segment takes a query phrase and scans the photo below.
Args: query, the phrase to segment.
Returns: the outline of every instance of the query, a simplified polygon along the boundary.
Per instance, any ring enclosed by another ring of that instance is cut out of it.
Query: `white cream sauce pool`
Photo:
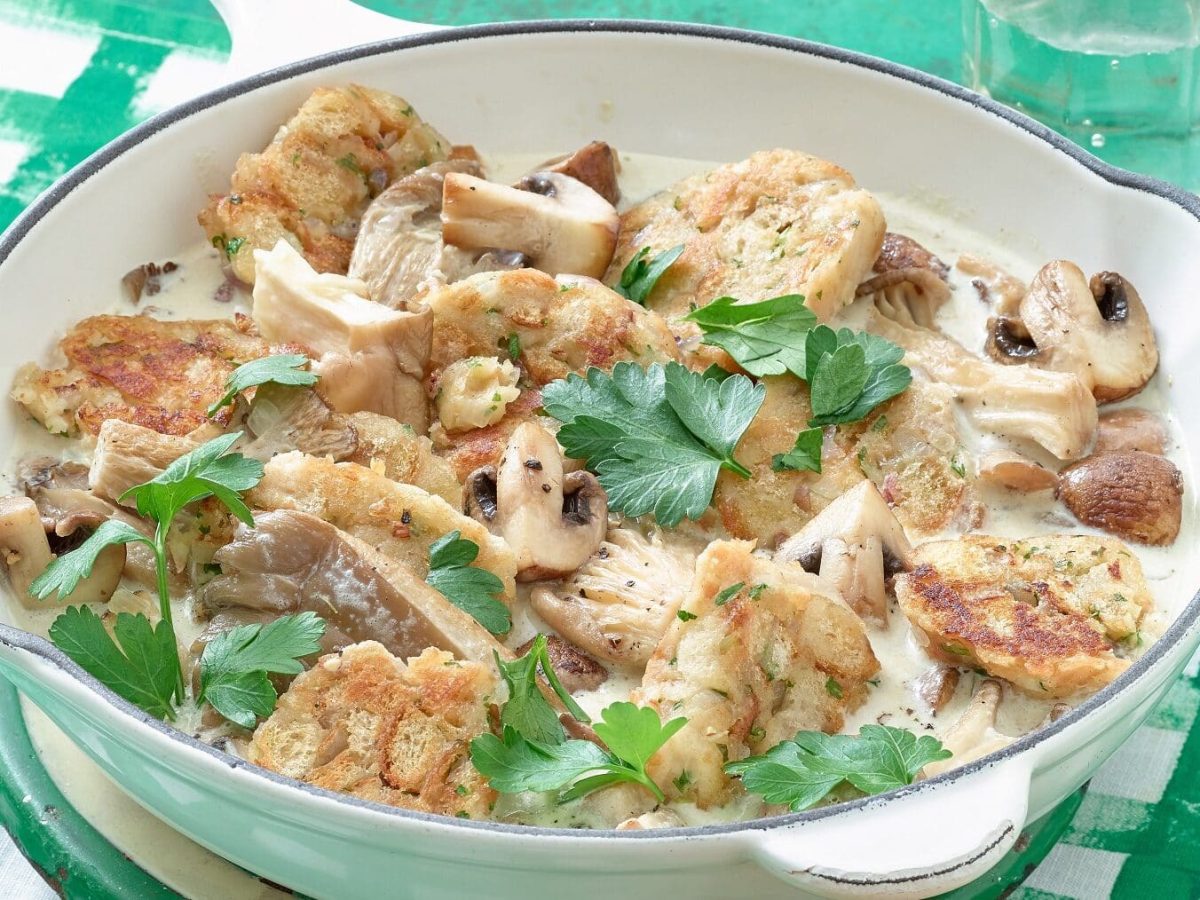
[[[965,227],[944,204],[878,193],[890,230],[911,236],[951,265],[952,300],[939,312],[939,326],[974,352],[982,348],[988,311],[969,279],[952,266],[964,251],[987,259],[1026,282],[1046,260],[1019,254],[993,238]],[[869,627],[870,641],[883,669],[865,704],[847,719],[845,730],[854,733],[862,723],[878,722],[935,734],[955,719],[967,703],[980,676],[963,676],[952,701],[938,714],[923,705],[914,694],[911,683],[932,664],[916,644],[906,620],[893,608],[888,628]],[[91,312],[147,313],[163,318],[210,318],[250,312],[250,295],[237,289],[225,302],[215,298],[224,280],[217,250],[199,242],[168,257],[179,265],[178,271],[162,279],[163,291],[132,305],[119,285],[98,285]],[[1193,586],[1183,583],[1176,560],[1194,541],[1196,512],[1192,501],[1192,475],[1177,438],[1168,453],[1183,472],[1188,486],[1183,529],[1173,548],[1136,548],[1159,607],[1143,628],[1148,643],[1162,631],[1188,600]],[[1087,532],[1049,496],[1034,500],[998,493],[987,496],[988,512],[980,531],[1010,539],[1057,531]],[[635,204],[683,177],[712,168],[715,163],[622,152],[620,180],[623,207]],[[37,455],[72,456],[87,463],[89,449],[50,435],[34,422],[26,420],[14,437],[7,463],[0,472],[0,491],[15,492],[18,462]],[[998,720],[999,730],[1015,736],[1039,725],[1050,706],[1007,689]],[[32,735],[51,769],[78,771],[78,754],[43,716],[28,717]],[[591,715],[615,700],[627,699],[639,676],[613,671],[604,686],[577,698]],[[510,183],[552,155],[545,152],[486,159],[489,178]],[[703,812],[687,803],[674,807],[688,825],[731,820],[759,815],[758,803],[752,802]],[[521,820],[549,825],[586,824],[589,816],[580,809],[533,806],[520,809]],[[98,800],[110,792],[95,783],[99,770],[88,779],[67,778],[68,797],[90,811],[102,807]],[[59,609],[28,611],[12,603],[5,618],[19,626],[44,634]],[[1156,410],[1169,420],[1173,436],[1180,434],[1166,407],[1159,374],[1131,404]],[[509,645],[515,647],[543,628],[527,607],[516,616]],[[975,433],[965,421],[960,423],[968,451],[985,450],[994,439]],[[176,617],[181,640],[187,644],[200,627],[186,615]],[[853,306],[843,316],[852,325],[864,311]],[[196,723],[184,720],[180,725],[187,730]],[[130,267],[146,261],[129,259]],[[42,364],[62,362],[44,358]]]

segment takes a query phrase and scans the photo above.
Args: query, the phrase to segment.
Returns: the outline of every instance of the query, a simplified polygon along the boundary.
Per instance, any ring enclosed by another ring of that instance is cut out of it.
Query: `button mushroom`
[[[910,568],[911,547],[901,526],[872,482],[864,480],[831,503],[799,532],[784,542],[776,551],[775,559],[798,562],[806,571],[819,574],[823,582],[841,592],[843,597],[860,616],[885,622],[887,618],[887,596],[884,582],[887,577]]]
[[[1059,494],[1065,505],[1082,522],[1140,544],[1166,545],[1174,542],[1181,526],[1183,482],[1179,468],[1163,457],[1139,451],[1105,452],[1088,457],[1060,472]]]
[[[553,634],[548,634],[546,638],[547,653],[556,675],[569,693],[595,690],[608,678],[608,672],[601,664],[572,644]],[[535,639],[530,639],[515,651],[516,655],[524,655],[530,650]]]
[[[24,606],[34,609],[55,605],[101,602],[109,598],[119,583],[125,560],[125,545],[114,545],[101,552],[88,576],[81,581],[69,596],[56,595],[43,601],[34,600],[28,593],[31,583],[49,564],[54,556],[37,503],[27,497],[0,497],[0,559],[6,568],[13,589]],[[82,540],[74,540],[69,543],[78,544]],[[64,545],[59,549],[70,549]]]
[[[1161,419],[1153,413],[1146,410],[1134,408],[1126,408],[1108,411],[1100,415],[1095,440],[1094,453],[1117,451],[1140,451],[1162,456],[1167,442],[1167,431]]]
[[[619,217],[612,204],[590,187],[566,175],[552,172],[539,172],[526,177],[523,188],[505,186],[462,173],[450,173],[445,176],[442,214],[443,238],[447,243],[466,249],[504,248],[526,254],[532,266],[552,275],[571,274],[600,278],[612,257],[619,228]]]
[[[1041,368],[1077,374],[1092,391],[1098,402],[1112,402],[1139,392],[1156,370],[1158,362],[1157,345],[1146,309],[1134,286],[1116,272],[1101,272],[1088,280],[1075,264],[1061,260],[1048,263],[1035,277],[1019,308],[1019,322],[1003,316],[995,321],[987,345],[993,356],[1028,362]]]
[[[464,512],[480,521],[509,544],[517,557],[519,582],[564,576],[580,567],[597,549],[607,529],[607,498],[596,477],[587,471],[574,471],[564,476],[562,456],[555,438],[537,424],[524,423],[515,430],[497,467],[486,466],[471,473],[464,488]]]
[[[619,163],[616,152],[610,145],[602,141],[592,141],[583,147],[568,155],[550,160],[540,166],[539,170],[563,174],[579,181],[588,186],[611,204],[616,205],[620,197],[617,177],[619,169]]]

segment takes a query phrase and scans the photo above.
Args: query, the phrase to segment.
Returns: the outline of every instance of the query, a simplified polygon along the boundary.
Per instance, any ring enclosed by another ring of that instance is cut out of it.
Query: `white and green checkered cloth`
[[[228,36],[206,0],[0,0],[0,229],[6,225],[49,184],[94,149],[156,111],[216,84],[228,49]],[[1155,714],[1098,773],[1064,837],[1012,896],[1016,898],[1200,897],[1200,729],[1192,729],[1200,706],[1200,668],[1195,661]],[[484,3],[491,18],[520,18],[544,15],[621,15],[627,3],[512,0],[496,4]],[[0,832],[0,898],[48,898],[53,896]],[[754,2],[730,12],[727,23],[797,33],[796,9],[776,13],[769,2]],[[481,0],[446,0],[428,4],[417,17],[452,24],[479,17]],[[638,6],[641,15],[680,19],[715,18],[705,3],[665,2]],[[927,32],[906,46],[928,49],[927,68],[944,68],[951,36],[933,41]],[[830,19],[847,18],[845,10],[830,13],[803,33],[862,47],[861,35],[831,35]],[[953,19],[944,7],[957,6],[956,0],[930,0],[934,19],[944,24]],[[869,6],[887,7],[891,0],[859,0],[856,15]],[[899,60],[920,66],[923,60],[895,53]],[[865,47],[888,56],[888,46]],[[786,23],[771,16],[793,16]],[[387,1],[370,4],[386,9]]]

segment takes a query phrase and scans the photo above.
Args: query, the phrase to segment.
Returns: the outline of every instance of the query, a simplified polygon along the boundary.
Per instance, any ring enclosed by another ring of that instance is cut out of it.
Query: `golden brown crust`
[[[18,376],[11,395],[48,429],[60,433],[97,435],[105,419],[116,418],[166,434],[183,435],[208,422],[205,409],[225,393],[225,380],[237,365],[279,351],[237,322],[228,320],[163,321],[144,316],[101,315],[81,320],[59,343],[68,363],[63,369],[46,370],[29,365]]]
[[[703,807],[727,803],[735,789],[722,767],[725,762],[759,753],[805,729],[838,732],[846,714],[865,700],[868,680],[880,670],[861,620],[844,603],[823,593],[817,579],[793,564],[777,564],[752,555],[752,542],[715,540],[699,557],[691,592],[680,607],[686,619],[675,618],[652,656],[634,702],[655,707],[665,721],[683,715],[690,721],[651,761],[648,772],[670,797],[688,799]],[[722,591],[739,583],[744,587],[721,601]]]
[[[430,648],[406,665],[376,642],[364,642],[321,658],[311,670],[298,676],[280,699],[274,713],[259,726],[249,747],[249,761],[309,784],[385,804],[434,813],[486,819],[497,796],[469,761],[469,742],[488,729],[488,712],[497,683],[492,672],[480,663],[456,661],[451,654]]]
[[[254,283],[254,249],[270,250],[281,238],[297,248],[318,272],[346,273],[354,241],[345,231],[346,222],[357,218],[371,199],[393,181],[422,166],[448,158],[449,143],[419,118],[405,100],[385,92],[354,85],[345,87],[317,88],[262,152],[242,154],[235,167],[229,194],[212,196],[198,218],[209,239],[228,254],[234,273],[246,283]]]
[[[786,294],[802,294],[819,316],[826,320],[854,297],[855,287],[869,271],[880,249],[885,228],[882,210],[871,195],[857,187],[849,172],[831,163],[793,150],[777,149],[755,153],[747,159],[692,176],[624,213],[616,251],[604,280],[614,285],[633,256],[648,245],[657,253],[683,243],[685,251],[659,281],[646,304],[671,320],[687,314],[692,303],[702,305],[727,294],[751,302]]]
[[[984,535],[967,535],[957,540],[930,542],[916,549],[914,571],[897,577],[896,592],[901,608],[919,634],[924,634],[930,656],[955,665],[976,665],[1038,698],[1061,698],[1097,690],[1121,673],[1129,663],[1113,654],[1114,644],[1133,635],[1152,602],[1138,561],[1118,540],[1080,535],[1047,535],[1015,542]]]

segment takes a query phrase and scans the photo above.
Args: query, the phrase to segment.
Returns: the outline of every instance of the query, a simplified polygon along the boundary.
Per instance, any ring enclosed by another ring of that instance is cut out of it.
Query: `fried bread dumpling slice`
[[[392,94],[356,85],[316,89],[261,153],[242,153],[233,172],[229,193],[212,195],[197,217],[209,240],[227,255],[235,276],[248,284],[255,284],[254,250],[269,250],[282,239],[299,251],[318,272],[346,273],[360,219],[371,198],[384,190],[391,182],[448,156],[451,144],[420,118],[406,101]]]
[[[609,370],[618,362],[628,360],[644,365],[656,362],[678,361],[679,356],[673,336],[661,319],[592,279],[569,276],[555,278],[535,269],[482,273],[430,293],[427,302],[433,314],[433,344],[431,366],[434,378],[456,361],[471,357],[507,358],[518,365],[538,387],[573,372],[582,373],[591,365]]]
[[[623,213],[616,252],[604,280],[615,285],[632,258],[645,246],[657,253],[682,244],[686,250],[661,278],[647,300],[648,307],[673,321],[687,314],[692,304],[703,305],[725,295],[751,302],[788,294],[803,295],[809,308],[825,321],[854,299],[856,286],[867,276],[881,248],[885,229],[884,214],[876,201],[844,168],[795,150],[776,149],[754,153],[750,158],[690,177]]]
[[[698,558],[691,590],[649,661],[641,687],[633,693],[634,702],[654,707],[665,721],[684,715],[689,721],[651,761],[647,771],[671,798],[689,800],[704,808],[728,802],[735,790],[723,769],[723,763],[763,752],[801,730],[840,731],[846,714],[864,701],[868,682],[880,669],[861,620],[844,602],[825,593],[817,578],[793,564],[778,564],[753,555],[753,542],[715,540]]]
[[[253,293],[255,322],[266,337],[303,346],[314,360],[311,369],[320,378],[315,390],[339,413],[372,412],[390,416],[423,432],[428,426],[428,404],[422,383],[429,357],[431,318],[427,311],[415,312],[391,309],[370,300],[363,282],[336,274],[319,274],[288,244],[282,241],[270,251],[256,251],[258,278]]]
[[[976,666],[1039,699],[1062,698],[1097,691],[1123,671],[1130,663],[1113,652],[1118,642],[1134,637],[1152,602],[1139,562],[1123,544],[1115,539],[1080,535],[1048,535],[1015,541],[984,535],[968,535],[956,540],[925,543],[913,551],[913,571],[896,577],[897,601],[932,657],[951,664]]]
[[[365,542],[421,579],[428,573],[429,546],[452,530],[479,546],[479,554],[473,565],[495,574],[505,585],[505,597],[513,597],[517,562],[512,550],[503,540],[490,534],[487,528],[442,499],[415,486],[394,481],[369,468],[353,463],[335,463],[330,459],[293,452],[275,457],[265,464],[262,480],[246,494],[247,503],[255,508],[297,510],[319,518]]]
[[[375,802],[442,815],[485,819],[497,796],[469,760],[469,741],[488,730],[488,712],[498,685],[493,671],[480,663],[455,659],[452,654],[431,648],[405,663],[375,641],[365,641],[321,658],[312,669],[297,676],[269,718],[259,725],[249,746],[248,758],[252,763],[309,784]]]
[[[171,435],[184,435],[209,421],[206,410],[225,394],[226,379],[238,365],[279,351],[253,332],[245,317],[235,320],[186,320],[164,321],[145,316],[100,315],[79,321],[58,344],[67,361],[65,367],[47,370],[29,363],[18,372],[10,395],[50,432],[70,436],[98,434],[104,421],[115,418]],[[228,411],[217,417],[228,420]]]
[[[263,610],[281,615],[309,611],[316,613],[349,642],[376,640],[398,656],[412,656],[431,646],[446,650],[461,658],[492,664],[493,653],[508,654],[473,617],[456,607],[402,564],[394,561],[365,542],[312,515],[292,510],[279,510],[255,514],[255,528],[240,525],[233,540],[215,552],[213,562],[222,572],[197,591],[196,610],[206,618],[227,609]]]

